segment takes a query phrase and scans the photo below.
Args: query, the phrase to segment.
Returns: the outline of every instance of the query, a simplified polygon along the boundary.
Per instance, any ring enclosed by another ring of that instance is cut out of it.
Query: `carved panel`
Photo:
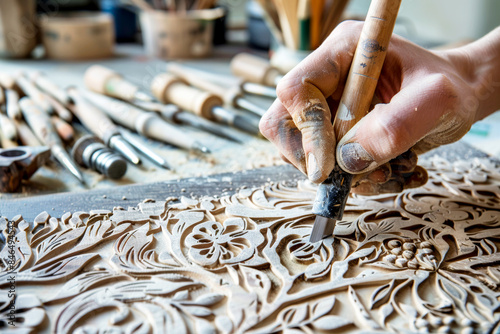
[[[135,208],[68,213],[57,219],[43,212],[32,222],[25,222],[20,215],[10,222],[2,218],[0,225],[0,330],[68,333],[249,333],[388,332],[498,332],[500,315],[500,166],[489,160],[460,161],[452,164],[438,157],[423,161],[431,176],[427,186],[398,194],[369,197],[354,196],[349,199],[344,221],[338,223],[333,237],[312,244],[307,241],[314,218],[311,213],[311,204],[316,188],[305,180],[292,187],[284,183],[271,184],[260,189],[242,189],[234,196],[159,201],[146,200]],[[7,325],[15,313],[14,327]]]

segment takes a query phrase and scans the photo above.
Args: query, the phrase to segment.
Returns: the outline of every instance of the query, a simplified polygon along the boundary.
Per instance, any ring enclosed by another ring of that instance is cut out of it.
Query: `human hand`
[[[362,22],[346,21],[339,25],[322,45],[282,79],[277,88],[278,98],[261,120],[260,127],[262,134],[277,146],[285,160],[291,163],[308,176],[312,182],[319,183],[325,180],[335,165],[335,155],[341,168],[355,175],[352,191],[361,194],[372,194],[401,191],[405,188],[417,187],[427,182],[427,175],[424,169],[417,166],[417,155],[436,147],[456,141],[465,135],[475,121],[486,115],[478,111],[487,104],[491,104],[491,99],[470,103],[471,98],[477,97],[477,90],[487,84],[482,80],[478,80],[477,68],[467,48],[438,52],[428,51],[396,35],[392,37],[375,94],[381,101],[336,144],[332,122],[340,100],[362,26]]]

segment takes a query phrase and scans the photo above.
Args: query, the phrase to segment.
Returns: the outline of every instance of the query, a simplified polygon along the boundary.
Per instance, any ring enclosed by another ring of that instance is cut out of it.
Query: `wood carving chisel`
[[[79,91],[75,87],[70,87],[67,91],[74,103],[75,104],[72,110],[75,115],[85,127],[99,138],[109,147],[120,153],[128,160],[134,164],[140,164],[140,159],[130,145],[121,135],[118,126],[113,123],[107,115],[90,103],[80,95]]]
[[[29,78],[33,84],[41,90],[54,98],[62,104],[65,105],[70,104],[71,100],[67,92],[59,87],[47,78],[42,72],[38,71],[33,72],[29,73]]]
[[[184,149],[197,151],[201,153],[209,153],[209,149],[203,145],[193,136],[188,134],[177,127],[164,121],[156,112],[148,112],[119,100],[102,95],[89,92],[82,92],[82,95],[89,101],[109,116],[112,120],[121,125],[133,130],[146,137],[152,138]]]
[[[45,94],[38,89],[32,82],[25,77],[23,73],[20,73],[16,78],[16,83],[28,97],[42,109],[42,110],[48,114],[52,114],[54,110],[52,106],[48,100]]]
[[[110,69],[100,65],[93,65],[87,69],[84,75],[84,81],[87,88],[92,91],[101,94],[127,101],[132,101],[136,100],[149,102],[154,101],[153,97],[147,93],[140,90],[138,86],[126,80],[118,73]]]
[[[171,103],[177,105],[182,109],[193,113],[201,117],[224,124],[231,125],[242,130],[255,135],[260,135],[258,124],[258,118],[245,115],[241,115],[231,110],[222,107],[223,103],[222,99],[216,95],[190,86],[182,79],[170,73],[163,73],[156,76],[152,81],[151,90],[156,98],[163,103]]]
[[[51,122],[50,117],[46,112],[41,109],[39,105],[26,96],[19,101],[24,118],[40,141],[45,145],[50,147],[53,157],[83,184],[85,183],[82,175],[79,169],[65,150],[62,142]]]
[[[21,110],[19,106],[19,95],[16,90],[9,89],[5,89],[6,105],[6,112],[9,118],[14,119],[21,119],[22,117]]]
[[[175,63],[171,63],[167,67],[168,72],[175,75],[191,85],[199,89],[216,95],[222,98],[224,104],[237,108],[249,111],[259,116],[263,116],[267,111],[267,110],[250,101],[242,96],[240,86],[229,87],[225,87],[214,82],[207,78],[211,75],[206,72],[183,66]]]
[[[242,144],[243,140],[229,128],[225,127],[221,125],[188,112],[184,111],[177,106],[172,104],[163,104],[156,102],[146,102],[138,101],[133,104],[143,109],[157,112],[165,119],[173,123],[187,125],[216,135]]]
[[[230,66],[232,73],[237,76],[249,82],[260,84],[266,86],[276,86],[283,76],[278,70],[270,65],[269,61],[260,57],[247,53],[241,53],[232,58]]]
[[[129,132],[124,129],[121,129],[121,133],[124,138],[135,148],[145,156],[152,161],[158,165],[166,169],[170,170],[172,169],[165,159],[152,150],[140,140],[136,138]]]
[[[337,142],[363,117],[368,113],[378,81],[401,2],[401,0],[372,0],[356,49],[342,97],[340,101],[333,125]],[[313,213],[317,215],[310,237],[310,242],[316,242],[325,237],[332,235],[336,222],[342,218],[344,210],[350,190],[353,176],[340,168],[337,162],[333,170],[325,181],[319,185],[315,200],[313,204]]]

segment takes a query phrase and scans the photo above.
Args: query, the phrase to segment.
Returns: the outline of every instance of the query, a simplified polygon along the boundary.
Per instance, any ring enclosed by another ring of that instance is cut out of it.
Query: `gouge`
[[[276,86],[283,76],[278,70],[270,65],[269,61],[260,57],[246,53],[241,53],[232,58],[230,66],[232,73],[237,76],[249,82],[250,82],[267,86]]]
[[[21,119],[22,117],[21,111],[19,105],[19,96],[17,92],[17,91],[9,89],[5,89],[6,105],[6,112],[9,118],[14,119]]]
[[[174,104],[164,104],[156,102],[146,102],[138,101],[133,103],[136,106],[142,109],[159,113],[163,119],[175,124],[187,125],[216,135],[239,143],[243,142],[234,131],[229,128],[198,116],[188,112],[184,111]]]
[[[25,77],[23,73],[20,73],[16,78],[16,83],[29,98],[35,103],[45,112],[48,114],[52,114],[54,110],[52,106],[48,100],[46,95],[39,90],[35,85]]]
[[[197,141],[193,136],[188,134],[177,127],[168,123],[162,119],[154,112],[148,112],[126,103],[122,101],[101,95],[89,92],[82,92],[82,95],[89,101],[110,117],[114,121],[119,124],[133,130],[146,137],[153,138],[172,145],[189,150],[191,149],[203,153],[208,153],[209,149]]]
[[[36,104],[30,99],[25,97],[20,100],[20,105],[24,118],[38,138],[45,145],[49,146],[54,157],[58,161],[74,175],[80,182],[84,184],[84,180],[80,171],[63,147],[63,144],[52,124],[49,116]]]
[[[175,75],[191,85],[201,90],[217,95],[222,99],[224,104],[237,108],[249,111],[261,117],[267,110],[255,104],[242,96],[240,86],[226,87],[216,83],[207,77],[213,76],[203,71],[190,68],[174,63],[172,63],[167,66],[167,71]]]
[[[152,81],[151,90],[156,98],[163,103],[171,103],[177,105],[182,109],[193,113],[203,118],[234,126],[245,131],[256,135],[260,134],[257,118],[240,115],[232,110],[222,108],[223,101],[219,96],[188,85],[183,79],[168,73],[163,73],[156,76]]]
[[[42,72],[38,71],[33,72],[29,73],[29,78],[32,82],[34,84],[40,89],[47,94],[51,96],[61,103],[61,104],[66,105],[71,102],[70,98],[66,91],[62,89],[47,78]]]
[[[346,84],[334,122],[334,128],[337,142],[363,117],[368,113],[384,61],[400,5],[402,0],[372,0],[362,30],[351,65]],[[313,206],[313,213],[317,215],[310,237],[310,242],[316,242],[332,234],[337,220],[342,218],[344,210],[351,187],[352,175],[342,170],[337,163],[326,181],[319,185],[316,197]]]
[[[110,69],[100,65],[93,65],[87,69],[84,75],[84,81],[87,88],[92,91],[101,94],[127,101],[131,101],[136,100],[149,102],[154,100],[149,94],[144,92],[136,85],[126,80],[118,73]]]
[[[122,154],[125,158],[134,164],[140,164],[140,159],[136,154],[133,148],[129,144],[121,135],[118,126],[113,123],[106,114],[83,98],[77,89],[71,86],[67,91],[75,105],[72,110],[77,117],[85,127],[103,141],[106,145]]]

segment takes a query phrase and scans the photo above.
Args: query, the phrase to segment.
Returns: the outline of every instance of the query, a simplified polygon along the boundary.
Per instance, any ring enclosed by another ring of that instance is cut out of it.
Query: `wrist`
[[[471,89],[471,96],[464,100],[464,104],[477,105],[477,110],[473,121],[478,121],[500,109],[500,27],[475,42],[459,48],[449,51],[451,58],[456,66],[458,72],[467,83]]]

